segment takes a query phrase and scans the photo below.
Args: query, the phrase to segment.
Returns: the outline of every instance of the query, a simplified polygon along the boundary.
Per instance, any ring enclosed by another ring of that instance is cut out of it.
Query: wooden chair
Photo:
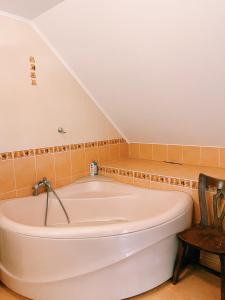
[[[225,214],[225,206],[223,202],[225,199],[225,181],[201,174],[199,176],[199,199],[201,218],[200,223],[178,234],[178,240],[179,242],[177,256],[173,273],[173,284],[177,284],[181,270],[187,257],[191,258],[192,262],[198,263],[200,256],[200,250],[215,254],[219,256],[221,265],[221,300],[225,300],[225,232],[223,228],[223,222]],[[205,193],[208,188],[214,186],[216,192],[213,198],[213,219],[210,223],[209,211],[206,200],[206,196]]]

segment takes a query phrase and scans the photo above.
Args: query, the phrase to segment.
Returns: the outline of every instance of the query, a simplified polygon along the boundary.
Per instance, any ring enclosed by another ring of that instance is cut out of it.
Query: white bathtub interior
[[[167,215],[170,218],[182,212],[183,203],[177,200],[177,191],[172,192],[153,190],[151,192],[151,200],[148,196],[148,190],[140,189],[126,185],[108,181],[95,181],[83,182],[71,185],[57,190],[57,193],[61,198],[70,218],[70,224],[68,224],[58,201],[51,192],[49,202],[48,226],[104,226],[108,224],[114,224],[122,222],[132,222],[152,218],[157,218],[157,225],[160,219],[166,220]],[[17,223],[32,226],[43,226],[46,203],[46,194],[42,194],[36,197],[28,197],[20,201],[19,199],[11,200],[2,209],[4,216]]]

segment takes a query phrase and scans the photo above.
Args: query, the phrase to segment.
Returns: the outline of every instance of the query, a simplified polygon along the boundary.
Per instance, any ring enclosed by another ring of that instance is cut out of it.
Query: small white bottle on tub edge
[[[97,162],[93,161],[94,162],[90,163],[90,175],[93,176],[98,175],[98,167]]]

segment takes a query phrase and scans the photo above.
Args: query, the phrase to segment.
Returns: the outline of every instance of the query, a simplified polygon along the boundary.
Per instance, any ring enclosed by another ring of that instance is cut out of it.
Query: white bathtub
[[[69,226],[57,201],[51,195],[48,222],[49,227],[44,227],[44,218],[46,195],[42,195],[4,201],[0,206],[0,270],[1,280],[10,288],[20,294],[35,300],[120,300],[146,291],[162,283],[171,277],[177,247],[176,238],[176,233],[190,226],[192,211],[192,201],[190,196],[182,192],[150,190],[138,188],[131,186],[101,179],[89,182],[75,183],[57,190],[64,204],[72,222]]]

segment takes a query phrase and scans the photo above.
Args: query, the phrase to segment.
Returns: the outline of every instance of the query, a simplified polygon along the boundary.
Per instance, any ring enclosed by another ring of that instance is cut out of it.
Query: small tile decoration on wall
[[[30,72],[31,84],[33,85],[37,85],[36,75],[36,71],[35,58],[32,56],[31,55],[29,60],[30,64]]]
[[[151,182],[155,182],[163,184],[176,186],[188,188],[193,190],[194,189],[198,189],[198,183],[199,182],[181,178],[177,178],[146,173],[138,171],[135,171],[123,169],[104,166],[101,166],[99,169],[100,174],[104,176],[110,175],[114,174],[114,175],[118,174],[119,176],[128,177],[133,177],[139,179],[145,180],[149,180]],[[119,179],[119,177],[116,178]]]

